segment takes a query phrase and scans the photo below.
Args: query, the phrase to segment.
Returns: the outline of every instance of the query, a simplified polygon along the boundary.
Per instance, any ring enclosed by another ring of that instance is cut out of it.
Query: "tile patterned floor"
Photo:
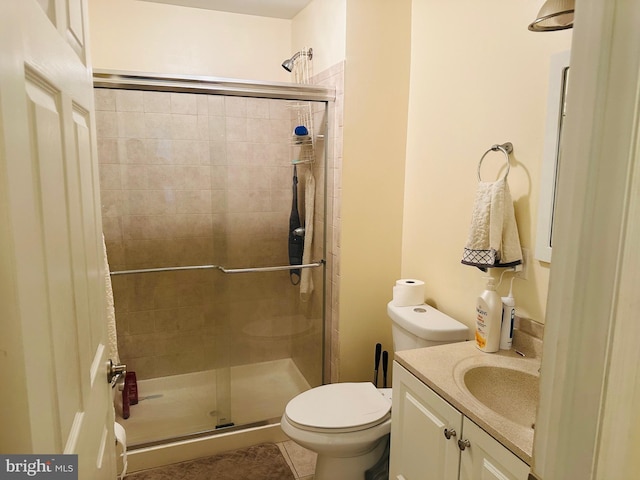
[[[297,480],[313,480],[314,476],[316,459],[316,453],[310,451],[300,446],[292,441],[277,443],[277,444],[290,467],[294,475]]]

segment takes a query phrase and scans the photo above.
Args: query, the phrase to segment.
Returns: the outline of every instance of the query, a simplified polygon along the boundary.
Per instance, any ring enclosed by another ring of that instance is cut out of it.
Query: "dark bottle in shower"
[[[128,419],[130,415],[130,407],[129,392],[129,388],[126,382],[127,381],[125,381],[122,392],[122,416],[124,419]]]
[[[128,389],[128,396],[130,405],[136,405],[138,402],[138,393],[136,373],[133,371],[129,371],[131,372],[126,372],[125,379],[125,389],[129,388]]]

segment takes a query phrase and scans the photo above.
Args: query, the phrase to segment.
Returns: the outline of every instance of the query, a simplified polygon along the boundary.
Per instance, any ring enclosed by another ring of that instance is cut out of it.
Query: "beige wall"
[[[514,2],[507,0],[442,2],[434,0],[413,1],[411,80],[402,257],[402,276],[423,278],[427,285],[427,298],[438,308],[473,327],[475,298],[484,287],[483,272],[459,263],[467,237],[477,180],[476,173],[479,159],[492,144],[510,141],[514,146],[511,171],[508,178],[514,202],[522,247],[534,250],[550,55],[570,48],[571,31],[543,33],[530,33],[526,27],[533,19],[541,2]],[[514,280],[514,295],[519,314],[544,323],[549,267],[531,257],[528,280]],[[483,164],[483,179],[491,173],[491,166],[504,163],[503,156],[487,156]],[[499,291],[504,295],[509,290],[506,280]]]
[[[322,72],[343,61],[345,57],[346,25],[346,0],[314,0],[292,20],[292,47],[295,52],[304,47],[310,47],[314,48],[313,68],[316,73]]]
[[[291,20],[287,20],[229,13],[131,0],[89,0],[89,12],[92,62],[95,69],[110,69],[191,75],[201,75],[270,81],[289,81],[289,75],[281,66],[282,61],[291,54]]]
[[[346,64],[345,68],[343,174],[342,178],[340,292],[340,381],[369,380],[372,375],[375,342],[381,342],[386,350],[392,351],[390,323],[386,314],[386,307],[393,283],[400,274],[403,193],[409,71],[411,1],[349,0],[347,6]]]

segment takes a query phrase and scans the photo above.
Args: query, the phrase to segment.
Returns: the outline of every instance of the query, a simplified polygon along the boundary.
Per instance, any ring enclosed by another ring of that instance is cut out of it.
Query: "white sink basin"
[[[483,354],[469,357],[459,362],[454,369],[454,380],[462,392],[469,397],[487,413],[489,412],[531,431],[534,427],[537,407],[539,402],[539,362],[532,359],[498,355]]]
[[[481,403],[498,414],[510,420],[527,428],[533,428],[535,421],[536,411],[539,400],[539,377],[527,372],[505,367],[488,365],[471,368],[464,373],[464,388]]]

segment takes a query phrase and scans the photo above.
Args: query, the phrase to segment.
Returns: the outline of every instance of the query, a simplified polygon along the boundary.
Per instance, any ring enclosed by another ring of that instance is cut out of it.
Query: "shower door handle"
[[[122,376],[126,374],[126,364],[114,364],[110,358],[107,365],[107,382],[114,386],[118,379]]]
[[[323,267],[326,263],[326,260],[322,259],[308,264],[294,265],[288,265],[268,267],[238,268],[226,268],[222,266],[216,265],[183,266],[179,267],[167,267],[118,271],[109,272],[111,276],[119,275],[164,272],[175,271],[206,270],[213,269],[226,274],[247,273],[261,272],[284,271],[297,269]]]
[[[219,270],[226,274],[248,273],[263,272],[281,271],[294,270],[305,268],[311,268],[320,267],[325,264],[325,260],[320,260],[313,263],[306,264],[265,267],[241,268],[228,269],[223,267],[218,267]]]

